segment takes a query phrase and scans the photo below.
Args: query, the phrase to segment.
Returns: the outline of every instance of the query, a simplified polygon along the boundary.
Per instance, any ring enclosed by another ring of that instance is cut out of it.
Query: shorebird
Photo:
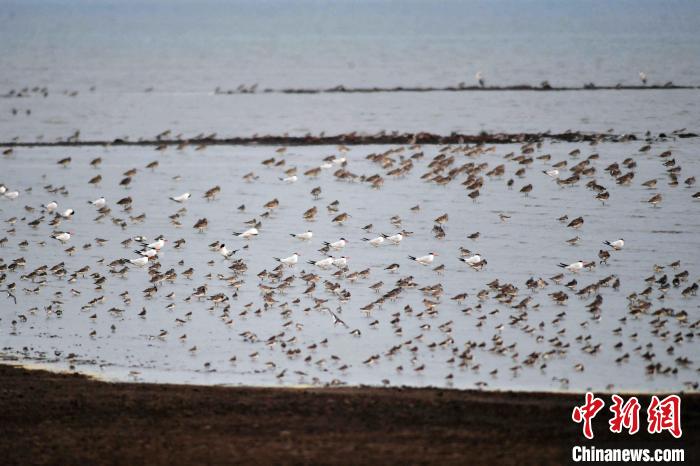
[[[331,221],[334,223],[341,225],[345,222],[347,221],[350,216],[350,215],[346,213],[343,213],[338,215]]]
[[[201,234],[208,226],[208,221],[206,218],[202,218],[197,221],[193,226],[193,228],[197,229]]]
[[[250,239],[258,235],[259,233],[258,229],[254,227],[253,227],[241,233],[235,232],[232,235],[240,237],[244,239]]]
[[[238,250],[230,250],[226,248],[224,243],[219,244],[218,252],[225,258],[229,258],[235,254]]]
[[[449,219],[449,217],[447,213],[444,214],[434,219],[434,222],[440,225],[442,225],[446,223]]]
[[[604,245],[605,244],[611,247],[615,250],[621,250],[625,244],[624,239],[621,238],[617,240],[612,242],[608,241],[604,241]]]
[[[276,198],[274,198],[274,199],[265,203],[263,207],[268,210],[273,210],[279,207],[279,200]]]
[[[313,234],[311,230],[307,230],[307,231],[302,233],[296,234],[290,234],[290,236],[294,237],[300,240],[305,241],[311,240],[313,236]]]
[[[349,259],[349,257],[345,256],[341,256],[343,257],[333,259],[332,262],[333,265],[338,268],[345,268],[347,265],[347,259]]]
[[[313,221],[315,218],[318,212],[318,210],[316,206],[314,206],[309,209],[303,213],[303,218],[308,221]]]
[[[389,236],[389,235],[382,234],[383,237],[390,242],[395,245],[396,245],[400,244],[404,237],[403,233],[401,232],[394,234]]]
[[[349,328],[347,324],[341,319],[339,318],[337,314],[330,309],[331,308],[324,307],[323,309],[330,313],[333,319],[334,325],[338,325],[339,324],[346,328]]]
[[[333,265],[334,259],[332,256],[317,261],[309,260],[308,263],[312,265],[314,265],[320,268],[325,269],[329,268]]]
[[[183,203],[188,200],[191,196],[192,195],[188,192],[187,192],[180,195],[172,197],[169,197],[169,199],[178,203]]]
[[[652,206],[656,207],[661,203],[663,198],[661,194],[659,193],[658,193],[653,196],[647,200],[647,203],[651,204]]]
[[[203,196],[207,201],[211,201],[215,199],[217,195],[221,192],[221,188],[218,185],[206,191],[205,192]]]
[[[384,241],[384,236],[379,236],[372,239],[364,238],[361,239],[366,242],[375,247],[380,246]]]
[[[580,228],[584,223],[584,219],[581,217],[577,217],[569,222],[566,227],[568,227],[576,229]]]
[[[149,258],[150,257],[144,256],[134,259],[128,259],[129,262],[133,265],[140,267],[142,267],[148,264]]]
[[[474,254],[474,255],[464,258],[466,257],[459,257],[458,259],[463,262],[471,266],[472,265],[476,264],[482,261],[482,257],[478,254]]]
[[[640,71],[639,74],[639,78],[643,85],[646,85],[647,83],[647,74],[642,71]]]
[[[556,178],[558,177],[560,172],[559,171],[558,169],[550,169],[548,170],[544,170],[543,173],[552,178]]]
[[[408,258],[423,265],[430,265],[434,261],[434,257],[440,255],[432,252],[427,255],[418,257],[412,256],[409,255]]]
[[[285,258],[279,259],[281,258],[274,257],[275,260],[289,267],[291,267],[297,264],[298,262],[299,254],[295,252],[290,256]]]
[[[579,261],[572,263],[568,265],[563,263],[558,264],[558,266],[565,269],[575,273],[583,269],[586,264],[584,261],[580,260]]]
[[[98,209],[104,208],[106,204],[106,200],[103,196],[92,201],[88,201],[88,203],[92,205]]]
[[[4,197],[10,200],[14,200],[18,198],[19,196],[19,191],[16,190],[12,191],[6,190],[3,194]]]
[[[167,240],[165,239],[161,236],[160,236],[155,239],[157,240],[148,244],[142,241],[141,244],[147,249],[152,249],[158,251],[162,248],[163,248]]]
[[[56,201],[52,201],[43,206],[47,213],[51,213],[57,209],[58,208],[58,204]]]
[[[479,86],[483,88],[485,85],[485,81],[483,77],[483,75],[481,71],[478,71],[475,75],[475,79],[476,79],[479,85]]]
[[[55,239],[59,241],[64,244],[70,240],[72,233],[70,232],[59,232],[51,235],[51,238]]]
[[[159,251],[155,249],[145,248],[145,249],[139,251],[139,250],[133,251],[136,253],[141,255],[145,257],[152,258],[157,256]]]
[[[348,241],[344,238],[340,238],[340,239],[334,242],[323,242],[323,244],[334,250],[339,250],[343,249],[346,245]]]

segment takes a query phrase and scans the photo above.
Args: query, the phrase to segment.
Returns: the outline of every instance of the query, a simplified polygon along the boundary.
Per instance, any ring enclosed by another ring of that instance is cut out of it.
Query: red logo
[[[640,405],[636,397],[632,397],[623,403],[623,399],[617,395],[611,395],[614,403],[610,408],[614,415],[612,419],[609,422],[611,432],[620,433],[623,427],[627,429],[629,434],[632,435],[639,431],[639,417]]]
[[[677,395],[670,395],[661,400],[656,396],[652,396],[647,411],[647,431],[652,434],[668,431],[676,438],[680,438],[682,434],[681,423],[681,398]],[[621,433],[625,428],[628,434],[633,435],[639,431],[640,427],[639,416],[641,405],[636,397],[631,397],[626,401],[615,393],[612,397],[612,404],[609,410],[614,414],[608,423],[611,433]],[[595,397],[594,393],[586,392],[584,405],[574,407],[572,414],[572,420],[577,423],[582,423],[583,435],[588,439],[593,439],[593,420],[598,413],[605,406],[605,402],[600,398]]]
[[[648,432],[652,434],[661,432],[667,430],[676,438],[681,438],[682,432],[680,422],[680,409],[681,401],[679,396],[675,395],[670,395],[660,401],[657,396],[652,396],[651,402],[647,410],[648,420]]]
[[[579,423],[583,422],[583,433],[586,438],[591,439],[594,437],[592,427],[592,420],[596,415],[604,406],[605,404],[603,400],[595,397],[593,393],[587,392],[586,395],[586,403],[582,406],[575,407],[572,413],[572,418],[575,422]]]

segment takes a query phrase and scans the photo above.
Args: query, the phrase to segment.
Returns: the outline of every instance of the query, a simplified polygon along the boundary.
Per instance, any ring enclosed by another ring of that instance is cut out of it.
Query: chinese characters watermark
[[[652,396],[647,411],[647,433],[654,434],[667,431],[676,438],[680,438],[682,434],[681,423],[681,398],[677,395],[669,395],[661,400],[656,396]],[[629,435],[634,435],[639,431],[640,427],[639,415],[641,406],[637,398],[633,396],[625,400],[616,394],[611,396],[613,403],[609,409],[613,415],[608,423],[610,431],[614,433],[620,433],[625,429]],[[593,419],[605,406],[604,400],[597,397],[589,391],[585,397],[584,405],[574,407],[572,414],[572,420],[577,423],[582,424],[583,435],[588,439],[594,439],[593,426]]]

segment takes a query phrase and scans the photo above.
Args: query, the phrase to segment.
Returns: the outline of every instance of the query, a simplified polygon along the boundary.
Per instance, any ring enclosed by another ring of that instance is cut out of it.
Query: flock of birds
[[[20,89],[11,89],[4,94],[0,94],[0,98],[4,98],[49,97],[49,89],[45,86],[27,86]],[[259,92],[258,88],[260,84],[256,83],[252,85],[241,84],[234,89],[224,89],[217,85],[214,91],[214,95],[237,94],[252,94]],[[12,116],[25,115],[29,116],[33,113],[29,108],[22,109],[15,107],[10,109]],[[481,71],[477,71],[474,78],[479,87],[486,88],[485,74]],[[64,96],[72,97],[76,97],[80,94],[78,90],[72,90],[66,89],[59,93]],[[639,71],[638,76],[642,86],[646,86],[648,82],[648,75],[643,71]],[[552,88],[548,81],[544,80],[541,84],[541,88]],[[591,83],[586,83],[583,88],[595,88],[595,84]],[[89,92],[93,93],[98,89],[94,85],[89,87]],[[149,87],[143,90],[147,93],[153,92],[154,87]],[[461,81],[457,87],[463,88],[467,85]],[[344,89],[345,87],[341,85],[335,89]],[[265,89],[264,92],[270,92],[272,89]],[[664,85],[668,86],[673,83],[668,82]]]
[[[232,365],[244,357],[283,380],[296,379],[318,383],[329,373],[333,384],[343,383],[355,369],[349,354],[332,354],[333,340],[344,334],[358,340],[351,345],[359,354],[372,329],[388,326],[394,338],[381,342],[384,350],[362,356],[361,366],[392,365],[393,372],[421,374],[429,364],[439,366],[448,386],[465,372],[478,375],[475,386],[482,388],[501,375],[517,376],[523,371],[538,371],[566,388],[570,378],[546,372],[551,360],[572,360],[572,372],[587,371],[579,354],[598,355],[615,339],[616,364],[623,365],[633,358],[643,360],[647,376],[681,376],[685,389],[698,389],[697,371],[690,357],[700,322],[696,314],[664,306],[666,296],[674,296],[693,306],[699,283],[677,258],[639,271],[639,283],[630,284],[626,313],[615,313],[618,323],[611,335],[595,335],[590,326],[604,318],[604,295],[621,289],[621,281],[612,264],[628,245],[622,237],[599,238],[599,256],[552,264],[551,273],[514,284],[501,279],[490,280],[473,293],[464,291],[448,296],[440,277],[450,272],[430,245],[413,243],[403,215],[421,215],[420,194],[408,213],[398,212],[387,220],[393,231],[383,231],[370,223],[350,232],[347,221],[367,214],[344,211],[340,199],[326,204],[327,218],[322,216],[324,191],[317,185],[307,193],[311,207],[299,213],[296,225],[288,225],[288,255],[268,258],[269,267],[251,271],[245,254],[275,220],[278,212],[306,201],[285,196],[285,185],[309,184],[331,172],[331,183],[351,183],[381,191],[386,182],[403,180],[419,169],[421,182],[436,186],[459,184],[464,188],[463,212],[442,213],[431,208],[430,234],[437,244],[448,235],[456,235],[467,245],[449,252],[475,283],[489,266],[487,255],[475,249],[485,232],[451,231],[450,216],[464,215],[494,183],[504,183],[518,196],[529,197],[541,182],[555,183],[562,189],[586,189],[603,206],[611,202],[608,185],[628,186],[634,183],[638,156],[654,157],[664,176],[640,182],[650,193],[641,200],[654,209],[663,208],[664,198],[657,185],[694,187],[696,177],[684,175],[671,150],[657,151],[654,143],[643,144],[636,154],[600,167],[598,153],[574,149],[556,162],[540,142],[530,142],[499,159],[493,146],[450,145],[438,148],[436,155],[428,159],[420,145],[391,147],[364,157],[376,173],[358,174],[352,171],[358,156],[342,145],[306,170],[298,168],[284,146],[260,162],[262,170],[274,172],[279,190],[227,238],[209,238],[210,221],[221,223],[234,211],[246,216],[250,206],[220,207],[221,218],[186,219],[187,212],[204,203],[218,203],[222,191],[232,184],[256,183],[260,176],[253,172],[203,190],[195,196],[189,191],[170,197],[154,189],[149,195],[173,206],[168,228],[150,240],[137,231],[148,219],[133,212],[141,199],[130,196],[132,181],[143,173],[158,172],[161,163],[174,163],[160,154],[142,168],[125,170],[116,186],[104,186],[101,156],[89,160],[60,157],[51,176],[60,183],[44,184],[41,203],[23,205],[26,180],[0,180],[0,208],[6,228],[0,240],[0,292],[7,296],[0,315],[1,333],[17,334],[36,316],[79,312],[92,322],[106,315],[146,319],[154,312],[148,301],[166,300],[165,312],[185,311],[169,319],[173,324],[148,337],[148,341],[172,338],[187,342],[186,331],[202,305],[237,333],[229,359]],[[196,247],[199,254],[209,249],[208,274],[194,268],[181,259],[164,271],[163,259],[189,247]],[[93,224],[111,228],[111,235],[79,245],[88,235],[71,228],[78,216],[92,217]],[[305,336],[305,319],[312,314],[328,316],[328,331],[311,341]],[[92,197],[87,206],[73,203],[70,190],[77,182],[110,195]],[[268,313],[279,314],[279,327],[254,332],[246,325],[247,319]],[[363,246],[379,266],[356,268],[345,248]],[[139,269],[143,288],[123,290],[116,305],[111,299],[123,278]],[[123,252],[120,256],[95,258],[93,248],[118,241]],[[329,222],[338,227],[338,236],[316,239],[313,222]],[[77,181],[70,175],[74,163],[87,163],[95,173],[87,180]],[[565,215],[557,219],[567,231],[579,232],[587,219]],[[22,256],[12,257],[6,251],[25,251],[31,249],[49,262],[30,265]],[[567,319],[579,319],[582,334],[572,336],[563,325]],[[1,164],[20,163],[22,154],[6,148]],[[24,296],[45,296],[45,305],[25,309]],[[238,299],[254,282],[259,298],[246,303]],[[648,332],[626,332],[629,323],[648,320]],[[401,261],[384,261],[386,247],[401,249]],[[586,279],[586,272],[600,267],[612,271],[601,279]],[[584,314],[567,310],[572,298],[586,301]],[[314,257],[302,257],[296,244],[317,245]],[[482,363],[482,351],[500,357],[504,364]],[[358,287],[371,290],[373,299],[357,303]],[[201,245],[191,245],[177,232],[187,228]],[[526,353],[513,331],[539,348]],[[516,213],[498,212],[496,221],[507,224]],[[416,281],[428,269],[435,277],[434,284]],[[274,353],[293,363],[288,370],[279,359],[262,361]],[[70,267],[61,253],[74,260],[83,257],[82,267]],[[147,302],[135,310],[131,305],[137,293]],[[656,353],[678,354],[669,364]],[[487,339],[475,337],[473,331],[491,332]],[[566,242],[573,247],[581,240],[579,234]],[[391,374],[383,371],[383,383],[391,383]],[[88,284],[92,292],[77,289],[79,283]],[[84,338],[102,336],[92,329]],[[47,296],[48,285],[61,287]],[[208,361],[203,370],[217,370]],[[191,345],[189,354],[202,349]],[[27,235],[17,226],[27,225]],[[419,332],[407,334],[417,324]],[[529,184],[518,181],[529,175]],[[160,145],[158,153],[170,150]]]

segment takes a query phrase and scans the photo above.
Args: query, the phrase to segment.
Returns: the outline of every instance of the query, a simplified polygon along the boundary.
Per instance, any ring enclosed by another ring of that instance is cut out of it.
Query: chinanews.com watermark
[[[593,446],[576,445],[572,447],[571,458],[574,462],[685,462],[685,450],[681,448],[597,448]],[[675,439],[680,439],[683,435],[681,424],[681,398],[677,395],[670,395],[661,399],[654,394],[645,409],[646,431],[650,434],[660,434],[667,431]],[[642,407],[637,397],[632,396],[625,399],[614,393],[609,410],[612,414],[607,423],[611,433],[634,435],[641,431],[640,414]],[[573,407],[572,420],[581,425],[583,436],[589,440],[594,439],[593,419],[604,409],[605,401],[588,391],[583,405]]]
[[[685,462],[685,452],[683,448],[675,449],[642,449],[620,448],[601,448],[582,446],[574,446],[572,449],[572,460],[575,462]]]

